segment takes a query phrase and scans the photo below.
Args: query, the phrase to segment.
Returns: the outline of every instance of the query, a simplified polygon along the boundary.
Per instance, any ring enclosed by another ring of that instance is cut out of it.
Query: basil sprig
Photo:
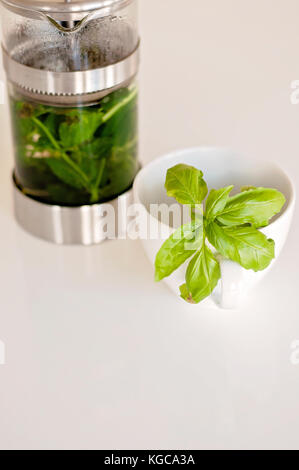
[[[180,164],[168,169],[165,186],[169,197],[173,197],[181,204],[190,206],[190,212],[191,222],[180,227],[174,233],[162,246],[156,257],[155,267],[156,273],[155,277],[157,282],[169,276],[189,259],[192,258],[186,270],[185,284],[180,287],[181,297],[188,302],[198,304],[212,293],[216,287],[221,277],[221,271],[218,259],[219,254],[226,258],[236,262],[246,269],[257,272],[266,269],[275,257],[275,242],[264,235],[258,228],[267,226],[273,217],[280,212],[286,201],[284,195],[275,189],[247,187],[238,194],[230,196],[234,186],[230,186],[208,192],[208,188],[201,171],[191,166]]]

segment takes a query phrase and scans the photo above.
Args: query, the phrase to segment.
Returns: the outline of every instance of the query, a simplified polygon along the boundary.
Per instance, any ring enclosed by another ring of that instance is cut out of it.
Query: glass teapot
[[[113,200],[127,191],[131,186],[138,170],[138,93],[136,79],[139,59],[139,39],[137,25],[137,0],[44,1],[20,0],[0,0],[2,4],[3,56],[4,66],[7,74],[15,153],[14,181],[17,188],[27,197],[44,204],[67,207],[76,207],[97,204]]]

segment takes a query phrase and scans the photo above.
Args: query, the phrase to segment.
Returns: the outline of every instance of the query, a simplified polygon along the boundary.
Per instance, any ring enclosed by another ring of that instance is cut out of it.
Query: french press
[[[15,155],[15,167],[13,176],[15,209],[16,218],[26,230],[39,237],[61,244],[91,244],[100,242],[106,237],[99,220],[103,206],[109,202],[116,211],[117,229],[122,232],[125,219],[121,213],[131,200],[130,190],[138,169],[138,93],[136,80],[139,58],[139,39],[137,25],[137,0],[90,0],[86,1],[38,0],[1,0],[2,5],[3,61],[7,76]]]

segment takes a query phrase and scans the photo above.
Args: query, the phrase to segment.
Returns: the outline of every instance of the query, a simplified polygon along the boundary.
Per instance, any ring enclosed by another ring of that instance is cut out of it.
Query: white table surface
[[[291,343],[299,338],[298,280],[299,274],[299,226],[296,218],[285,250],[271,273],[255,291],[240,311],[230,312],[193,307],[181,302],[164,286],[153,283],[153,271],[143,252],[139,241],[117,241],[90,248],[76,247],[57,247],[31,237],[16,225],[13,217],[10,178],[12,154],[6,105],[0,107],[0,278],[1,292],[0,315],[0,339],[6,344],[6,365],[0,367],[0,449],[136,449],[299,448],[299,367],[290,364]],[[209,144],[230,146],[246,155],[268,156],[285,166],[298,183],[299,106],[290,105],[290,82],[299,78],[298,41],[298,0],[190,0],[182,7],[182,0],[141,0],[141,31],[143,39],[143,56],[141,77],[141,160],[145,163],[170,150],[180,147]]]

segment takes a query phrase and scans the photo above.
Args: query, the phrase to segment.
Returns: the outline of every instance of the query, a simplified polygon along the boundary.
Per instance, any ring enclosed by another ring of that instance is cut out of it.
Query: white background
[[[298,250],[299,228],[296,218],[286,248],[272,272],[255,291],[240,311],[226,312],[189,306],[178,300],[163,284],[157,286],[153,281],[153,272],[138,241],[118,241],[91,248],[53,246],[33,238],[17,227],[12,214],[10,175],[13,162],[7,108],[0,105],[0,223],[1,233],[0,256],[0,339],[6,343],[6,366],[0,365],[0,448],[7,449],[132,449],[299,448],[299,366],[290,364],[291,343],[299,337],[298,280]],[[219,145],[230,146],[245,155],[272,158],[284,166],[298,183],[299,106],[290,105],[291,82],[299,77],[299,2],[294,0],[139,0],[142,43],[141,100],[141,161],[145,163],[174,148],[198,145]]]

